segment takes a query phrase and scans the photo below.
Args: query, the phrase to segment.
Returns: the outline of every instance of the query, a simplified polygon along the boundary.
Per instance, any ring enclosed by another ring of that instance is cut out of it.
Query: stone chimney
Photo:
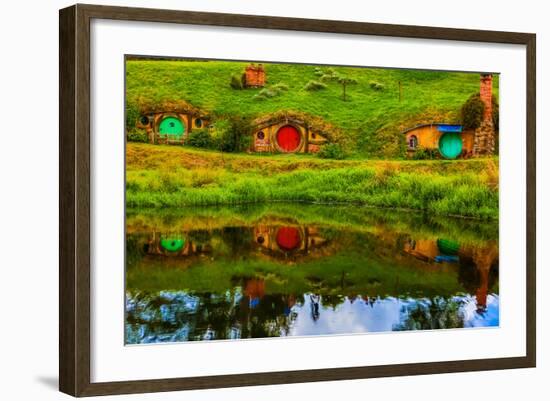
[[[473,152],[474,156],[492,155],[494,153],[495,143],[495,134],[492,116],[493,109],[492,100],[492,86],[493,74],[480,74],[480,99],[484,104],[484,112],[481,124],[475,131],[474,136],[474,145]]]

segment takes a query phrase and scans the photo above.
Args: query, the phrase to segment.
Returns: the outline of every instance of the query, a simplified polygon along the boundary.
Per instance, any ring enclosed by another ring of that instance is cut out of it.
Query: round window
[[[148,125],[149,123],[149,117],[147,116],[141,116],[140,121],[141,124],[144,125]]]
[[[203,124],[202,120],[200,118],[196,118],[198,119],[195,119],[195,125],[197,128],[201,128]]]
[[[257,138],[260,140],[263,140],[265,137],[265,135],[263,131],[259,131],[257,134]]]

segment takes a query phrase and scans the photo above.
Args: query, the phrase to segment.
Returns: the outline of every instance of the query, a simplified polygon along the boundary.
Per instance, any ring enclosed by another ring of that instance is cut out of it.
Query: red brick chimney
[[[245,87],[263,87],[265,84],[265,72],[264,68],[262,64],[255,65],[251,64],[246,67],[245,72]]]
[[[485,107],[483,119],[485,121],[492,120],[492,82],[493,78],[492,74],[481,74],[480,79],[480,100],[484,103]]]
[[[495,148],[495,132],[492,117],[493,106],[492,103],[492,82],[493,78],[492,74],[481,74],[480,79],[480,100],[485,104],[483,119],[479,127],[474,131],[474,141],[473,152],[474,156],[493,155]]]

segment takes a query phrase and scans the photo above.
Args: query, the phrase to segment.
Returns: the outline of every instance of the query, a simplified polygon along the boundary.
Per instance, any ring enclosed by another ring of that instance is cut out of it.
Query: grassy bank
[[[241,74],[248,62],[129,60],[126,64],[126,77],[128,129],[134,127],[141,110],[149,105],[170,101],[183,100],[219,119],[228,116],[240,116],[257,117],[282,110],[294,110],[320,117],[342,130],[353,147],[352,151],[358,154],[394,157],[402,154],[400,131],[417,124],[437,122],[458,123],[460,107],[473,94],[479,92],[479,74],[465,73],[372,68],[324,67],[301,65],[264,63],[267,76],[267,88],[277,85],[284,85],[287,89],[275,97],[258,99],[258,95],[262,89],[235,90],[230,87],[231,76]],[[348,87],[346,102],[342,97],[342,87],[336,82],[325,82],[326,87],[316,91],[307,90],[308,83],[319,80],[330,71],[354,79],[357,83]],[[498,96],[498,76],[494,77],[494,93]]]
[[[287,156],[227,155],[215,152],[190,150],[186,148],[129,143],[127,147],[127,181],[126,186],[127,206],[131,208],[174,207],[271,202],[349,203],[378,207],[422,210],[437,215],[451,215],[484,219],[498,219],[498,158],[452,161],[368,161],[354,160],[342,161],[320,160],[310,156]]]

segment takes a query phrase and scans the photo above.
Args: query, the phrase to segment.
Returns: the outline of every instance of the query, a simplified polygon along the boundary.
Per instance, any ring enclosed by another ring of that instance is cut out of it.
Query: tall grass
[[[204,168],[200,162],[196,168],[183,167],[161,168],[143,170],[130,167],[127,172],[127,206],[133,208],[195,206],[271,202],[348,203],[380,207],[422,210],[437,215],[451,215],[487,219],[498,219],[498,189],[494,185],[494,173],[482,174],[474,169],[468,169],[468,163],[452,172],[444,161],[420,162],[418,171],[411,167],[413,162],[384,162],[378,163],[356,162],[344,167],[335,161],[332,169],[329,161],[323,161],[323,168],[307,167],[285,171],[264,169],[256,163],[246,163],[248,169],[240,165],[236,171],[230,163],[224,168]],[[492,160],[485,160],[485,164],[496,163]]]

